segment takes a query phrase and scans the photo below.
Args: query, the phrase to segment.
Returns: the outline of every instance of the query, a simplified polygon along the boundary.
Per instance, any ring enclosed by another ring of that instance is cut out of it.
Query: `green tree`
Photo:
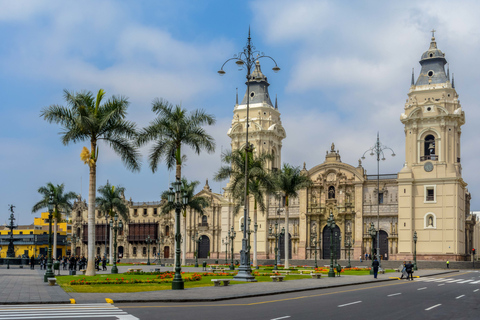
[[[266,196],[275,190],[275,182],[271,173],[266,169],[268,161],[272,161],[273,157],[271,154],[263,153],[258,156],[251,152],[248,152],[248,167],[247,190],[247,198],[253,197],[254,206],[253,217],[253,224],[257,223],[257,210],[265,211],[265,200]],[[246,153],[244,149],[242,150],[236,150],[232,151],[228,150],[223,153],[221,159],[224,164],[215,175],[214,180],[219,181],[230,179],[228,191],[231,193],[233,199],[235,200],[234,213],[237,214],[239,210],[245,203],[245,173]],[[256,234],[254,234],[254,266],[257,266],[256,255]],[[249,201],[247,201],[247,211],[248,209]],[[245,226],[248,222],[244,220]]]
[[[204,216],[204,209],[210,205],[208,199],[204,197],[200,196],[195,196],[195,190],[199,183],[199,181],[194,181],[188,182],[187,178],[182,178],[182,189],[186,191],[187,197],[187,204],[182,206],[182,213],[184,221],[183,226],[183,234],[184,240],[182,244],[182,264],[186,264],[186,241],[187,243],[186,234],[186,218],[187,208],[190,208]],[[174,205],[167,202],[169,190],[162,192],[161,196],[162,200],[165,200],[164,204],[162,207],[162,214],[166,214],[170,212],[175,209]],[[172,182],[172,187],[174,186]]]
[[[53,204],[54,204],[52,216],[54,220],[54,229],[53,254],[52,256],[55,260],[57,257],[56,251],[57,245],[57,224],[62,218],[62,213],[66,214],[72,209],[73,205],[71,201],[77,197],[77,194],[73,192],[69,192],[64,195],[64,184],[59,185],[55,185],[49,182],[44,186],[41,187],[36,191],[43,196],[43,199],[38,202],[34,205],[32,209],[32,213],[39,211],[48,206],[50,193],[53,192]]]
[[[42,109],[40,116],[50,123],[54,122],[61,125],[63,129],[61,133],[63,145],[67,145],[72,142],[74,143],[86,141],[90,142],[90,149],[84,147],[80,157],[89,167],[88,234],[88,262],[86,275],[95,275],[94,261],[95,257],[95,210],[96,188],[96,172],[99,153],[98,143],[102,141],[109,145],[121,159],[128,169],[135,171],[140,169],[139,159],[140,155],[136,146],[133,141],[137,137],[136,124],[125,119],[129,103],[127,98],[120,96],[113,96],[104,102],[105,91],[101,88],[95,97],[91,91],[84,91],[76,93],[64,90],[64,98],[68,107],[53,105]]]
[[[282,193],[285,197],[285,264],[285,268],[289,268],[289,255],[288,257],[289,249],[289,202],[290,198],[294,198],[298,197],[298,191],[311,185],[312,182],[309,176],[305,174],[301,171],[300,167],[294,167],[288,164],[284,164],[283,168],[275,175],[275,179],[277,190]]]
[[[182,145],[190,146],[198,155],[204,148],[208,153],[213,153],[215,149],[215,143],[213,137],[208,134],[202,126],[215,124],[215,116],[208,114],[203,110],[198,109],[189,114],[187,110],[178,105],[174,106],[165,100],[161,99],[155,99],[152,106],[152,110],[158,116],[145,128],[140,132],[137,142],[140,147],[153,140],[154,142],[149,155],[149,164],[152,172],[156,172],[159,162],[165,161],[168,169],[176,168],[176,178],[181,179],[181,167],[186,158],[182,153]]]

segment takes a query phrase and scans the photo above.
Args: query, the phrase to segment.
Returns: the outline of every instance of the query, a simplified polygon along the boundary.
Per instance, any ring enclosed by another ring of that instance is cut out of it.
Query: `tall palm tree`
[[[103,140],[108,145],[118,154],[127,168],[137,172],[140,168],[139,159],[140,155],[137,146],[131,141],[137,137],[136,125],[132,122],[125,120],[129,103],[127,98],[119,96],[113,96],[104,102],[105,91],[101,88],[95,97],[91,91],[84,91],[77,93],[64,90],[64,98],[68,107],[52,105],[43,109],[40,114],[46,121],[60,124],[63,130],[61,133],[63,145],[67,145],[71,142],[90,141],[90,150],[84,147],[80,157],[90,168],[89,179],[88,227],[88,262],[86,275],[95,275],[94,261],[95,257],[95,210],[96,188],[96,172],[99,153],[98,142]]]
[[[40,187],[37,191],[43,196],[43,199],[38,202],[34,205],[32,209],[32,213],[39,211],[48,206],[50,193],[53,192],[53,204],[54,204],[52,216],[54,220],[54,233],[53,254],[53,258],[56,259],[57,257],[57,224],[62,218],[62,213],[68,213],[71,209],[72,211],[73,203],[70,201],[76,199],[77,195],[75,192],[69,192],[64,195],[64,184],[59,185],[55,185],[49,182],[44,186]]]
[[[216,121],[214,115],[208,114],[203,110],[198,109],[189,114],[187,110],[178,105],[173,106],[172,104],[162,99],[154,99],[152,106],[152,111],[158,115],[150,124],[140,132],[137,142],[141,146],[151,141],[155,141],[149,155],[149,164],[152,172],[156,172],[159,162],[165,161],[168,169],[176,168],[176,179],[181,179],[181,167],[186,158],[181,151],[183,145],[190,146],[198,155],[204,148],[209,154],[215,151],[215,143],[213,137],[208,134],[202,126],[205,125],[214,125]]]
[[[199,183],[199,181],[194,181],[188,182],[187,178],[182,178],[181,182],[182,184],[182,189],[186,191],[187,199],[187,204],[182,206],[182,213],[184,220],[183,228],[184,240],[182,244],[182,264],[186,265],[186,218],[187,208],[190,208],[202,215],[204,214],[204,209],[210,205],[207,198],[200,196],[195,196],[195,190]],[[169,203],[166,201],[162,208],[162,214],[166,214],[170,212],[175,209],[174,205]],[[161,195],[162,200],[167,200],[169,191],[164,191]],[[173,182],[172,185],[173,188]]]
[[[98,191],[100,195],[96,199],[96,204],[99,210],[103,212],[112,219],[118,213],[124,221],[128,221],[129,218],[127,206],[123,197],[125,191],[125,187],[118,186],[116,187],[112,185],[107,181],[106,185],[99,187]],[[112,251],[114,250],[110,250],[110,261],[112,261]],[[107,229],[108,227],[108,219],[106,219]],[[110,231],[110,239],[111,241],[112,232]],[[110,245],[112,242],[110,241]]]
[[[267,161],[273,160],[273,155],[265,153],[258,155],[248,151],[248,168],[247,197],[253,196],[254,205],[253,220],[254,226],[257,222],[257,210],[259,207],[261,211],[265,211],[265,195],[274,191],[275,186],[273,177],[266,168]],[[230,179],[228,190],[231,194],[233,199],[235,200],[234,213],[237,214],[240,208],[245,202],[245,161],[246,153],[244,149],[231,151],[229,149],[222,154],[222,162],[226,164],[221,167],[214,177],[215,181],[221,181],[226,179]],[[257,267],[257,262],[256,233],[254,235],[254,266]],[[244,225],[247,226],[247,221],[244,221]]]
[[[277,173],[275,177],[277,190],[281,192],[285,197],[285,236],[284,240],[285,244],[285,268],[289,268],[289,202],[290,198],[294,198],[298,197],[298,191],[311,185],[312,182],[309,176],[301,172],[300,167],[294,167],[288,164],[284,164],[282,170]]]

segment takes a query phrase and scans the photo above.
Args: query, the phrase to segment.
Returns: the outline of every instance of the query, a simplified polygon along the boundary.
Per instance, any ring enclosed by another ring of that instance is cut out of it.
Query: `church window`
[[[136,256],[137,252],[137,248],[135,247],[133,247],[133,255]]]
[[[431,69],[429,72],[428,70],[428,76],[431,77],[435,74],[434,73]]]
[[[335,199],[335,188],[334,186],[330,186],[328,190],[328,199]]]
[[[154,208],[154,210],[153,214],[156,215],[157,215],[157,208]]]
[[[384,193],[382,192],[381,191],[378,195],[378,202],[379,204],[383,204],[384,202]]]
[[[430,160],[438,160],[438,156],[436,154],[436,148],[435,137],[430,134],[425,137],[424,142],[424,155],[425,156],[421,157],[421,161]]]
[[[143,215],[146,216],[147,214],[147,210],[145,207],[143,210]]]
[[[147,248],[145,247],[143,247],[143,255],[145,256],[147,253]]]
[[[250,95],[251,99],[252,98],[255,96],[255,92],[251,92]]]
[[[436,186],[425,186],[425,197],[424,201],[427,202],[436,202]]]
[[[169,226],[165,226],[165,236],[168,236],[166,237],[170,236],[170,231],[169,233],[170,229]]]

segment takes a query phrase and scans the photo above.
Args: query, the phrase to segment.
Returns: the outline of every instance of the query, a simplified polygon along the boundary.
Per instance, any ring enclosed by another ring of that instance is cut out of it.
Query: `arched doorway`
[[[388,260],[388,255],[389,257],[388,250],[388,235],[386,231],[380,230],[380,252],[382,259]]]
[[[170,258],[170,251],[169,246],[165,246],[164,249],[164,258],[168,258],[166,259]]]
[[[75,251],[75,255],[77,256],[81,256],[80,255],[81,251],[80,253],[81,249],[80,247],[76,247]]]
[[[280,259],[285,259],[285,236],[282,234],[280,234],[279,241],[279,247],[280,255]],[[289,259],[292,259],[292,245],[291,236],[290,233],[288,238],[289,240]]]
[[[330,246],[331,230],[326,225],[323,230],[323,259],[330,259],[331,255]],[[335,259],[335,257],[340,260],[341,244],[341,235],[340,228],[336,225],[333,231],[333,235],[337,234],[336,235],[333,240],[333,246],[334,254],[333,258]]]
[[[118,249],[118,258],[123,258],[124,251],[124,247],[123,246],[119,246]]]
[[[210,240],[208,236],[203,235],[200,237],[200,241],[198,251],[198,258],[207,258],[210,250]]]

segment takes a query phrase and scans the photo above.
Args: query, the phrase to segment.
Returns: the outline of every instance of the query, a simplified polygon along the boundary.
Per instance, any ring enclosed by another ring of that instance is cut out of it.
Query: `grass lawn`
[[[156,278],[156,275],[140,275],[119,274],[115,275],[107,275],[85,276],[81,275],[75,276],[57,276],[57,283],[67,292],[86,292],[91,293],[95,292],[100,293],[123,292],[139,292],[146,291],[171,290],[172,284],[170,283],[153,284],[149,283],[123,284],[103,284],[81,285],[70,285],[71,280],[79,280],[83,279],[88,280],[100,280],[122,278],[126,280],[134,279],[143,280],[152,279]],[[185,288],[201,287],[214,286],[210,279],[227,278],[232,278],[234,275],[223,276],[219,275],[205,276],[202,275],[202,279],[199,281],[188,281],[184,282]],[[308,275],[294,275],[292,276],[286,276],[284,280],[297,280],[299,279],[312,278]],[[270,276],[257,276],[256,278],[258,282],[271,282]],[[233,281],[229,284],[247,284],[249,282]],[[182,277],[191,275],[193,273],[183,273]]]

